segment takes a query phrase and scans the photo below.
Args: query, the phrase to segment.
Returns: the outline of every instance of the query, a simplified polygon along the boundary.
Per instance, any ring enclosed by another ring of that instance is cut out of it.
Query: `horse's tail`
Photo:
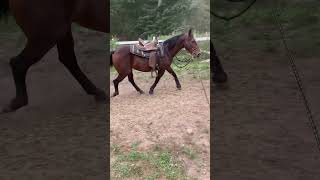
[[[2,18],[6,18],[8,17],[9,9],[9,0],[0,0],[0,21]]]
[[[110,67],[114,66],[113,65],[113,61],[112,56],[114,53],[114,51],[111,51],[110,54]]]

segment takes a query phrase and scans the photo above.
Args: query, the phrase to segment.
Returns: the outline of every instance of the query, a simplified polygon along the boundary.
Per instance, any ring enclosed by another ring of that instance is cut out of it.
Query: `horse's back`
[[[27,34],[32,34],[36,28],[38,32],[41,31],[51,29],[55,29],[56,31],[60,29],[65,29],[69,27],[73,21],[78,24],[87,28],[103,32],[107,32],[109,24],[107,16],[108,4],[106,0],[75,0],[71,1],[59,0],[32,0],[32,4],[27,0],[11,0],[10,3],[11,10],[17,22]]]
[[[70,26],[70,20],[68,20],[68,8],[65,4],[65,0],[33,0],[31,4],[29,0],[10,0],[10,8],[15,18],[17,23],[22,29],[28,38],[38,38],[45,37],[49,34],[53,36],[60,34],[65,33],[66,29]]]

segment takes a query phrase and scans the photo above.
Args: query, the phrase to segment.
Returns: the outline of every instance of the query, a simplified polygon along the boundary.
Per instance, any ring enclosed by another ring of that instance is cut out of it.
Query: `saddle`
[[[156,72],[156,76],[158,73],[160,60],[164,55],[163,50],[163,46],[159,44],[157,39],[155,39],[151,42],[145,43],[144,42],[141,38],[138,39],[139,43],[140,44],[135,44],[130,46],[130,53],[131,53],[137,56],[148,59],[149,67],[151,67],[151,75],[153,78],[153,72]]]
[[[143,51],[153,51],[157,50],[157,48],[158,40],[156,39],[155,38],[152,42],[144,43],[144,40],[140,38],[137,40],[139,41],[139,45],[138,48],[139,48]]]

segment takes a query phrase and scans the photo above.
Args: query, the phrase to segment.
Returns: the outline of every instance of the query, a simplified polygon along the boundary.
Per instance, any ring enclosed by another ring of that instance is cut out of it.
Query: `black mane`
[[[5,18],[8,16],[9,10],[9,0],[0,0],[0,19]]]
[[[166,47],[168,47],[168,49],[172,49],[176,44],[176,43],[181,36],[185,34],[179,34],[181,35],[177,35],[168,39],[163,42],[163,46]]]

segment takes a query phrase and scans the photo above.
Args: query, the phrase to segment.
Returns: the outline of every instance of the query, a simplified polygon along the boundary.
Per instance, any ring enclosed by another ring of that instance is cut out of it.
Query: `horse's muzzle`
[[[199,58],[201,54],[200,51],[199,53],[195,53],[193,54],[193,58]]]

